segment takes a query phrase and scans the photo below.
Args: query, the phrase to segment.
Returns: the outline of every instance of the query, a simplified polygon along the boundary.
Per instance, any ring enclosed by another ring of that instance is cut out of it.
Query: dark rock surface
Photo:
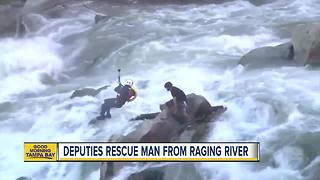
[[[173,107],[166,107],[159,113],[153,113],[141,115],[134,119],[150,119],[145,121],[144,121],[136,127],[136,130],[125,136],[115,136],[109,141],[114,142],[199,142],[206,136],[210,129],[209,122],[218,118],[222,113],[226,111],[226,108],[222,106],[216,106],[212,107],[208,101],[202,96],[190,94],[187,97],[188,106],[187,111],[191,121],[190,123],[183,122],[177,120]],[[158,163],[158,167],[152,167],[130,175],[129,180],[144,180],[152,178],[161,180],[172,179],[201,179],[193,163],[169,164],[162,165]],[[103,162],[100,169],[100,179],[103,180],[112,179],[123,167],[132,164],[127,162]],[[188,174],[184,172],[188,170]]]

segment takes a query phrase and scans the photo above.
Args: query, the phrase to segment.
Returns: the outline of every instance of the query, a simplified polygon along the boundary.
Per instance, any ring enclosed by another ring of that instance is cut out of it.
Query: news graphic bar
[[[212,162],[216,161],[231,162],[259,162],[259,154],[260,148],[258,142],[221,142],[199,143],[107,143],[97,142],[93,143],[63,142],[58,142],[51,144],[31,144],[25,145],[25,161],[48,161],[49,157],[56,158],[49,161],[68,162],[97,161],[163,161],[188,162],[192,161],[197,162]],[[26,152],[30,152],[32,148],[36,150],[43,155],[32,154],[35,156],[26,156]],[[42,151],[49,151],[47,152],[40,152]],[[48,154],[42,154],[44,153],[50,153]]]

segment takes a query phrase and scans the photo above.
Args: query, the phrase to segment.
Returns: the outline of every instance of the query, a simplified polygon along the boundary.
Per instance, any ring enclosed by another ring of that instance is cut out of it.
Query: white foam
[[[260,163],[201,163],[199,170],[205,179],[228,179],[232,180],[243,179],[303,179],[300,171],[313,169],[319,163],[319,157],[305,162],[307,152],[293,139],[303,133],[319,133],[319,76],[319,70],[310,71],[300,68],[285,68],[267,69],[248,72],[241,66],[227,69],[218,67],[215,60],[221,60],[221,56],[234,56],[239,57],[246,52],[258,46],[273,45],[284,41],[273,34],[272,28],[278,24],[294,22],[298,20],[318,17],[317,1],[279,1],[281,5],[288,3],[286,8],[280,7],[277,2],[259,7],[254,6],[248,2],[238,0],[219,5],[197,6],[168,6],[152,11],[142,9],[130,11],[121,18],[150,29],[151,36],[143,34],[141,38],[130,42],[111,56],[115,63],[125,50],[127,59],[120,64],[125,68],[130,68],[131,73],[123,77],[136,80],[150,81],[145,89],[138,89],[138,98],[120,109],[112,109],[113,118],[105,123],[103,129],[88,127],[87,123],[98,114],[104,98],[115,97],[112,88],[102,92],[99,96],[69,99],[70,92],[26,99],[16,99],[15,96],[26,92],[40,92],[48,87],[40,82],[38,76],[43,72],[57,79],[65,67],[59,52],[63,46],[51,39],[59,41],[69,35],[89,30],[91,14],[77,17],[57,20],[49,20],[45,26],[37,32],[43,36],[17,40],[9,39],[0,41],[0,89],[1,93],[0,101],[10,100],[19,101],[22,107],[9,113],[10,119],[1,122],[0,140],[2,147],[0,169],[3,179],[14,179],[20,176],[27,176],[33,179],[81,179],[81,163],[22,163],[23,151],[22,142],[27,141],[85,141],[106,140],[114,134],[127,134],[135,128],[134,124],[129,123],[128,119],[140,113],[157,112],[160,104],[170,99],[172,95],[163,88],[164,82],[169,81],[186,92],[204,95],[214,105],[226,105],[228,109],[217,122],[211,124],[212,130],[206,139],[210,141],[244,140],[253,141],[261,141],[261,152],[262,158]],[[137,167],[123,169],[117,178],[122,179],[147,167],[135,166]],[[250,32],[220,34],[243,27],[248,27]],[[87,179],[98,179],[99,171],[94,171]],[[96,80],[94,76],[82,81]],[[84,19],[85,23],[71,22]],[[118,23],[119,27],[127,23]],[[111,87],[117,86],[115,81]],[[75,57],[71,53],[70,58]],[[305,142],[311,144],[316,142]],[[298,9],[297,14],[293,13]]]
[[[2,83],[0,85],[1,92],[0,100],[10,99],[10,95],[13,95],[25,92],[36,92],[45,88],[45,86],[40,82],[39,77],[42,73],[45,73],[57,80],[59,75],[63,69],[63,63],[58,54],[59,44],[55,43],[49,39],[42,37],[36,37],[36,38],[16,40],[11,39],[7,39],[0,41],[0,71]]]

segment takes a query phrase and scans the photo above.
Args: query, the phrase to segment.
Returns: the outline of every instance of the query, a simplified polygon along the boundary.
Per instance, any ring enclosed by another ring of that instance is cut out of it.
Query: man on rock
[[[185,93],[180,89],[174,86],[173,85],[171,82],[166,82],[164,86],[168,92],[169,91],[170,91],[173,98],[173,100],[169,101],[166,104],[165,102],[165,106],[170,107],[172,107],[173,106],[175,111],[174,114],[177,118],[178,121],[186,123],[189,123],[190,119],[188,114],[187,113],[186,108],[187,110],[187,99]],[[163,109],[163,105],[159,107],[162,109]]]

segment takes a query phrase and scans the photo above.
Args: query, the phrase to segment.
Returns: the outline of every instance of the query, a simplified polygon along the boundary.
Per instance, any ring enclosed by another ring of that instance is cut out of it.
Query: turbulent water
[[[204,95],[214,105],[225,105],[229,109],[217,122],[213,123],[211,131],[207,138],[208,141],[261,141],[261,163],[199,163],[198,170],[204,179],[221,180],[256,179],[264,180],[275,179],[319,179],[320,175],[320,70],[303,67],[283,67],[268,69],[247,70],[237,64],[240,56],[254,48],[267,45],[275,45],[289,40],[291,31],[296,24],[320,20],[320,2],[316,0],[281,0],[260,6],[255,6],[246,1],[237,0],[217,5],[184,5],[95,7],[96,11],[108,14],[108,18],[94,25],[94,12],[76,4],[68,8],[63,18],[46,18],[34,14],[38,26],[32,28],[24,39],[0,39],[0,140],[1,144],[0,163],[0,179],[15,179],[21,176],[30,177],[35,180],[52,179],[99,179],[99,163],[23,163],[23,141],[106,141],[112,134],[127,133],[134,129],[135,124],[128,122],[129,118],[141,113],[157,111],[160,103],[164,102],[171,97],[162,86],[168,79],[186,92]],[[97,97],[69,98],[74,89],[85,87],[97,87],[107,84],[116,85],[117,67],[122,69],[123,79],[130,78],[134,80],[139,96],[135,101],[126,105],[121,109],[112,110],[113,118],[106,123],[103,130],[87,126],[88,122],[97,115],[103,98],[116,96],[110,88]],[[131,173],[136,172],[140,168],[126,168],[114,179],[124,179]]]

